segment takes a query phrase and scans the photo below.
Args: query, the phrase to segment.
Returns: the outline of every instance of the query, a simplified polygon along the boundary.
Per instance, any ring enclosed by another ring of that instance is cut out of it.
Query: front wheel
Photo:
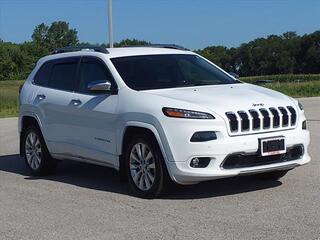
[[[170,180],[167,171],[161,152],[157,143],[153,138],[147,135],[142,134],[134,136],[127,146],[126,151],[125,157],[127,177],[128,177],[130,186],[134,193],[140,197],[145,198],[154,198],[159,196],[164,193]]]

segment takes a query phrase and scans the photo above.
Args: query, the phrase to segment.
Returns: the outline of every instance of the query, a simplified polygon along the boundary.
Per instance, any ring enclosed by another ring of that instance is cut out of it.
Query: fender
[[[43,126],[41,121],[37,114],[33,112],[29,111],[24,111],[20,113],[18,125],[18,131],[21,132],[22,130],[22,121],[23,117],[33,117],[37,122],[40,128],[40,129],[42,133],[42,127],[43,129],[42,125]]]
[[[118,140],[119,152],[118,150],[119,155],[121,155],[123,150],[122,148],[122,144],[125,132],[128,127],[138,127],[145,128],[151,131],[154,135],[158,143],[162,153],[165,160],[165,161],[169,161],[168,157],[165,150],[164,146],[159,133],[157,129],[151,124],[142,122],[134,121],[128,121],[130,122],[126,122],[124,126],[120,135],[121,136]]]
[[[151,131],[154,135],[157,141],[161,151],[166,164],[169,175],[172,180],[176,180],[172,174],[168,165],[171,160],[171,162],[173,161],[173,157],[170,149],[168,143],[164,144],[156,127],[151,124],[143,122],[135,121],[127,121],[122,129],[122,133],[119,135],[121,136],[118,141],[117,146],[119,146],[119,155],[123,154],[122,153],[122,143],[124,136],[127,127],[139,127],[147,129]],[[165,145],[168,145],[166,149]]]
[[[31,117],[35,119],[38,124],[39,127],[42,134],[43,135],[44,135],[43,126],[41,121],[39,117],[36,113],[29,111],[24,111],[20,113],[18,123],[18,130],[20,134],[20,138],[19,147],[21,157],[22,155],[22,143],[21,145],[22,137],[21,135],[23,127],[22,123],[23,117]],[[45,141],[46,145],[50,152],[50,150],[47,141],[46,137],[43,137],[44,141]]]

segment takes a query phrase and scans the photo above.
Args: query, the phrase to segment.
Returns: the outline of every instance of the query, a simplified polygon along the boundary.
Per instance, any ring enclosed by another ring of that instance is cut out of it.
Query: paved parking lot
[[[308,124],[312,136],[310,149],[312,160],[310,164],[292,171],[280,181],[262,182],[250,177],[245,177],[207,182],[192,186],[174,188],[172,193],[163,199],[149,200],[138,199],[130,195],[127,183],[120,183],[115,171],[107,168],[74,162],[63,162],[54,176],[43,178],[35,178],[28,176],[23,161],[18,155],[17,118],[0,119],[0,239],[165,239],[309,239],[320,239],[320,129],[320,98],[301,99],[307,112]]]

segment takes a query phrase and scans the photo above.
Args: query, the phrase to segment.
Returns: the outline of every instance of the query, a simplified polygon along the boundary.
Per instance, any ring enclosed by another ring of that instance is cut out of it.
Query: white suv
[[[134,192],[141,197],[151,198],[159,196],[171,181],[181,184],[194,184],[202,181],[248,174],[255,174],[266,179],[278,179],[285,175],[287,171],[310,162],[307,150],[310,139],[303,108],[295,99],[265,88],[241,82],[201,56],[175,45],[159,45],[147,47],[135,47],[104,49],[95,47],[83,49],[77,48],[66,48],[57,50],[54,54],[41,58],[25,83],[20,94],[21,105],[19,122],[20,142],[20,151],[33,174],[40,175],[51,173],[57,166],[57,161],[67,159],[107,166],[117,169],[122,177],[127,177]]]

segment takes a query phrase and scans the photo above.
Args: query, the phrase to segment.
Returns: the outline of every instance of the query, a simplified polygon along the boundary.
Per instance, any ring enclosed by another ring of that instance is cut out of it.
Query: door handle
[[[81,105],[82,101],[81,103],[81,100],[77,99],[73,99],[72,98],[71,103],[73,106],[77,106]]]
[[[47,97],[43,94],[38,94],[37,97],[39,100],[43,100]]]

